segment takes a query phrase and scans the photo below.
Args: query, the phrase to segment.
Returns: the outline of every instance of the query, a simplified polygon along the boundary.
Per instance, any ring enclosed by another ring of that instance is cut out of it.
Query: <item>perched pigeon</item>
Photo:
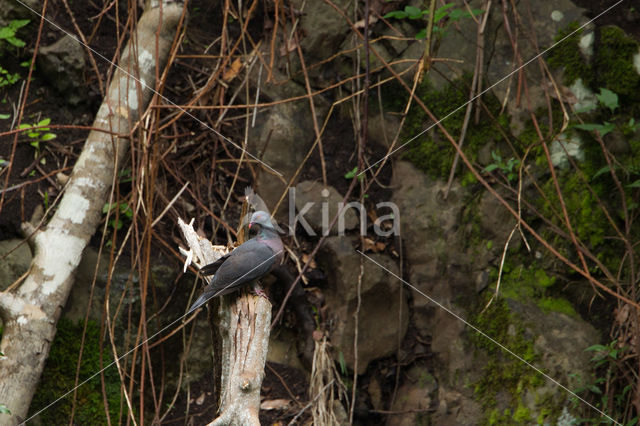
[[[273,267],[281,261],[283,254],[283,247],[282,242],[270,219],[270,215],[263,211],[257,211],[251,216],[249,228],[256,224],[261,226],[257,235],[239,246],[215,262],[200,268],[201,275],[215,275],[206,287],[203,293],[192,306],[188,313],[192,312],[203,305],[211,298],[233,292],[243,285],[249,283],[253,283],[269,273]]]

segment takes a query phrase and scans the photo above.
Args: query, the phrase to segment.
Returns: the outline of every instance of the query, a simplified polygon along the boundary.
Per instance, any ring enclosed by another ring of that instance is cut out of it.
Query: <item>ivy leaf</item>
[[[600,93],[595,95],[599,102],[611,110],[612,114],[619,106],[618,95],[612,91],[605,88],[600,88]]]

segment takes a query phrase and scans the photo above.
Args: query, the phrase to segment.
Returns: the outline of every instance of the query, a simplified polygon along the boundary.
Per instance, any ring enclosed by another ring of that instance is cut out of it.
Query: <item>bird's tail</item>
[[[206,292],[204,292],[193,304],[187,313],[187,315],[190,314],[197,309],[202,306],[207,302],[210,295]]]

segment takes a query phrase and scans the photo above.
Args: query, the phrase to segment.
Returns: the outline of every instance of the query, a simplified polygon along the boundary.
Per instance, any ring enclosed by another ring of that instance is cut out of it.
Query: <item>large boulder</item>
[[[344,197],[336,189],[331,186],[323,187],[322,183],[311,181],[305,181],[298,184],[295,189],[295,206],[297,211],[306,222],[300,221],[301,225],[305,231],[310,232],[306,227],[306,223],[310,226],[312,231],[320,235],[327,233],[334,235],[339,234],[343,235],[345,231],[355,229],[358,225],[358,219],[354,210],[350,208],[343,210],[341,216],[335,226],[329,231],[328,226],[338,212]],[[360,216],[364,215],[363,223],[366,223],[366,213],[364,209],[359,212]]]
[[[354,368],[355,357],[354,350],[355,324],[354,314],[357,306],[358,293],[357,289],[362,261],[361,300],[358,323],[358,374],[363,374],[371,361],[394,354],[398,348],[398,342],[402,340],[408,328],[408,307],[405,297],[401,298],[401,288],[403,284],[384,269],[361,256],[353,247],[356,239],[336,236],[327,238],[318,259],[319,266],[325,271],[329,283],[325,291],[325,300],[333,325],[330,331],[330,337],[338,358],[341,351],[347,366]],[[394,274],[398,275],[398,267],[393,260],[383,254],[371,254],[372,258]]]
[[[63,93],[66,101],[72,105],[77,105],[86,97],[86,93],[83,74],[85,66],[84,50],[80,42],[74,37],[70,35],[66,35],[51,45],[41,48],[37,59],[38,71],[58,92]]]
[[[411,285],[422,293],[413,292],[412,319],[418,335],[430,342],[434,358],[433,376],[438,385],[437,400],[432,403],[436,411],[429,417],[432,425],[461,425],[480,424],[490,416],[504,420],[506,412],[532,421],[538,417],[551,422],[569,405],[567,392],[518,359],[502,351],[500,344],[510,348],[513,352],[563,384],[575,385],[574,376],[589,377],[589,359],[583,350],[599,341],[598,332],[574,313],[570,315],[541,308],[536,297],[523,294],[516,300],[499,298],[483,313],[487,293],[495,291],[487,283],[487,270],[495,270],[500,261],[504,245],[514,227],[515,221],[490,193],[472,194],[469,190],[454,184],[445,199],[446,182],[430,179],[408,162],[395,162],[392,183],[394,189],[393,200],[402,212],[401,230]],[[403,393],[409,397],[422,391],[409,381],[403,385]],[[516,235],[511,242],[512,251],[518,249],[520,236]],[[404,409],[423,410],[423,406],[415,405]],[[486,334],[478,334],[469,324],[473,325]]]

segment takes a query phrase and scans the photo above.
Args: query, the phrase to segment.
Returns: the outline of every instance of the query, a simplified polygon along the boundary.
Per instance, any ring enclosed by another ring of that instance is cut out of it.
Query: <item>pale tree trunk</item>
[[[269,341],[271,314],[271,303],[263,297],[243,292],[238,295],[231,295],[218,298],[219,303],[214,307],[214,355],[214,382],[219,384],[219,389],[215,389],[219,399],[218,417],[209,424],[215,426],[232,425],[242,426],[259,425],[260,391],[263,379]],[[209,241],[197,235],[191,224],[187,225],[179,218],[179,224],[189,248],[188,260],[200,267],[214,262],[227,251],[219,246],[212,246]]]
[[[89,134],[82,152],[75,165],[65,192],[55,213],[47,225],[33,234],[34,256],[30,271],[22,285],[12,291],[0,293],[0,314],[4,322],[4,327],[0,350],[4,355],[0,360],[0,402],[10,410],[11,414],[0,414],[0,425],[15,425],[25,420],[56,330],[56,325],[73,284],[75,271],[84,249],[100,222],[103,206],[107,200],[115,175],[129,147],[129,139],[116,137],[112,133],[128,135],[151,98],[156,75],[156,66],[163,67],[174,39],[183,9],[181,5],[169,3],[146,10],[141,17],[136,30],[123,53],[104,100],[94,121],[94,127],[111,133],[94,130]]]

